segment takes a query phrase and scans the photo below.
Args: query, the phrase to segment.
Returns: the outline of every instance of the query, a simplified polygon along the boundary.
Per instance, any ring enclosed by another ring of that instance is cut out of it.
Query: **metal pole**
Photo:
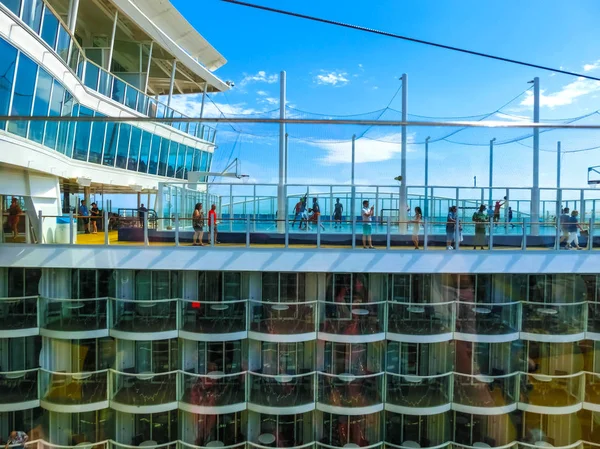
[[[203,91],[202,96],[200,114],[200,119],[202,119],[203,118],[205,102],[205,98],[206,96],[208,83],[206,82],[205,82]]]
[[[428,155],[429,151],[429,145],[430,137],[425,138],[425,187],[424,210],[424,220],[429,218],[429,212],[428,183],[429,174],[428,173],[429,163],[429,159]]]
[[[105,208],[102,212],[103,214],[103,218],[104,238],[104,242],[105,246],[110,244],[109,237],[109,215],[110,211]]]
[[[38,229],[37,234],[38,232],[37,239],[37,243],[39,244],[43,244],[43,215],[42,210],[38,211]]]
[[[144,241],[144,245],[147,246],[149,245],[148,228],[148,212],[146,211],[147,212],[143,212],[143,224],[144,228],[143,231]]]
[[[494,143],[496,139],[497,138],[494,138],[490,140],[489,152],[489,193],[488,191],[489,199],[489,207],[492,208],[493,206],[493,197],[492,193],[493,183],[493,164],[494,162],[493,157]]]
[[[288,133],[285,133],[285,149],[284,178],[284,182],[287,186],[288,180]]]
[[[356,199],[355,176],[355,146],[356,136],[354,135],[352,136],[351,157],[351,203],[350,208],[351,216],[353,220],[353,224],[355,222],[356,214]],[[356,230],[353,227],[353,236]]]
[[[173,60],[172,70],[170,79],[169,92],[167,106],[170,107],[173,94],[174,85],[176,73],[177,65],[177,60]]]
[[[179,213],[175,213],[174,215],[175,217],[174,222],[175,220],[175,246],[179,246],[180,244],[179,233],[180,229],[179,222]]]
[[[247,215],[246,220],[246,247],[250,247],[250,219]]]
[[[153,41],[151,41],[150,46],[148,57],[147,71],[146,76],[144,92],[146,95],[148,91],[149,78],[153,51]]]
[[[402,126],[401,143],[401,183],[399,203],[400,208],[399,212],[400,222],[400,233],[406,233],[407,227],[407,213],[406,209],[407,203],[407,190],[406,167],[407,139],[407,130],[405,125]],[[402,84],[402,103],[401,110],[403,123],[407,121],[407,74],[403,74],[401,78]]]
[[[69,212],[69,241],[70,245],[73,245],[74,243],[74,235],[73,212],[71,209]]]
[[[557,187],[556,196],[556,210],[555,214],[556,218],[555,245],[555,250],[559,250],[560,248],[561,225],[560,220],[562,213],[562,201],[561,178],[561,143],[559,140],[557,143],[557,170],[556,189]]]
[[[285,138],[286,130],[285,123],[279,123],[279,164],[277,214],[277,218],[281,219],[284,213],[286,198],[284,198],[286,181],[285,178],[287,156],[286,155],[286,145]],[[286,72],[281,70],[280,77],[280,119],[286,119]],[[278,232],[283,233],[285,232],[283,221],[277,221],[277,228]]]
[[[28,244],[32,243],[31,242],[31,234],[29,214],[25,214],[25,242]]]
[[[539,128],[533,128],[533,182],[531,194],[531,223],[532,221],[531,231],[532,235],[539,235],[539,211],[540,201],[539,178],[539,155],[540,151],[539,146]],[[539,123],[540,117],[540,87],[539,78],[535,77],[533,81],[534,89],[533,98],[534,96],[533,123]]]
[[[69,30],[73,36],[74,35],[75,35],[76,24],[77,20],[79,5],[79,0],[70,0],[68,14],[68,22]]]
[[[321,246],[321,217],[319,214],[317,217],[317,243],[317,248],[320,248]]]
[[[389,250],[391,246],[391,216],[388,216],[387,218],[386,241],[386,249],[388,249]]]
[[[111,70],[112,60],[114,52],[114,47],[116,36],[117,27],[118,21],[118,9],[115,9],[115,13],[114,18],[111,39],[109,52],[108,63],[107,71],[110,72]]]

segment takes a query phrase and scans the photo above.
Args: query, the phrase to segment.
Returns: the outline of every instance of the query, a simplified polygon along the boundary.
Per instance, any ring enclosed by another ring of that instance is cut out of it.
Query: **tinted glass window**
[[[33,62],[30,58],[21,53],[19,58],[17,74],[14,91],[13,101],[11,111],[11,115],[31,115],[31,110],[32,106],[35,83],[37,75],[37,64]],[[28,122],[9,122],[9,131],[22,136],[26,135]]]
[[[17,50],[5,41],[0,38],[0,115],[8,115],[8,111],[12,89],[17,55]],[[4,129],[5,125],[5,122],[0,122],[0,129]]]
[[[94,90],[97,90],[98,81],[99,75],[99,68],[93,64],[89,62],[86,63],[84,85]]]
[[[25,23],[37,33],[39,33],[40,26],[41,22],[42,8],[43,4],[42,0],[24,0],[23,5],[22,19]]]
[[[55,47],[57,37],[58,27],[59,24],[57,19],[49,9],[45,9],[41,36],[44,41],[52,48],[54,49]]]
[[[65,92],[63,87],[54,79],[51,100],[49,106],[49,116],[60,116]],[[45,130],[44,145],[53,149],[56,149],[57,139],[57,133],[59,124],[56,122],[47,122],[45,126]],[[68,127],[68,124],[64,124],[65,127]],[[64,144],[62,147],[64,153]]]
[[[33,115],[38,116],[47,116],[48,114],[51,92],[53,81],[52,77],[44,70],[40,68],[38,75],[34,104]],[[47,122],[30,122],[29,138],[39,143],[43,142],[45,123]]]
[[[91,138],[90,147],[89,162],[100,164],[102,155],[102,150],[104,142],[104,137],[106,126],[106,122],[94,122],[92,126],[92,134]],[[104,115],[99,113],[95,113],[97,117],[104,117]]]
[[[150,158],[149,163],[149,169],[148,173],[153,174],[157,174],[158,166],[158,162],[161,145],[161,137],[154,135],[152,139],[151,148]]]
[[[140,146],[141,136],[141,130],[132,126],[130,147],[128,161],[127,169],[136,171],[138,163],[139,157]]]
[[[121,124],[120,127],[117,154],[117,161],[116,166],[125,169],[127,166],[127,159],[131,129],[131,125],[125,124]]]
[[[19,0],[1,0],[2,4],[4,5],[17,16],[19,15],[21,1]]]
[[[148,165],[150,149],[151,144],[152,134],[144,131],[143,133],[140,152],[140,158],[138,167],[138,171],[146,173],[148,169]]]
[[[104,148],[103,165],[114,166],[115,162],[115,158],[117,146],[118,136],[118,124],[112,123],[107,123],[106,131],[106,135]]]
[[[168,158],[169,152],[170,141],[167,139],[163,139],[161,145],[160,153],[159,158],[159,167],[158,174],[162,176],[166,176]]]
[[[71,41],[71,37],[66,30],[61,24],[58,31],[58,37],[56,51],[61,58],[65,63],[68,62],[69,49]]]
[[[73,158],[77,160],[86,161],[87,157],[90,140],[91,122],[78,122],[76,126],[76,134]],[[84,107],[80,107],[79,114],[80,117],[93,116],[93,112],[91,109]]]
[[[177,160],[177,156],[179,145],[175,142],[171,142],[169,150],[168,163],[167,176],[170,177],[174,177],[175,175],[176,166]]]

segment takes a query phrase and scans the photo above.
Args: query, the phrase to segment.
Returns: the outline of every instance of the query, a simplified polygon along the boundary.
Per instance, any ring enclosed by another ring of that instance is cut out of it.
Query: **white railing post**
[[[555,236],[554,249],[556,250],[560,250],[561,227],[561,225],[560,220],[561,216],[560,214],[556,216],[555,225],[556,223]],[[560,210],[560,205],[559,208]]]
[[[70,210],[69,215],[69,241],[70,245],[73,245],[74,243],[74,227],[73,218],[74,220],[73,212],[74,211]]]
[[[103,212],[103,218],[104,238],[104,242],[105,246],[110,244],[109,237],[109,224],[110,226],[109,214],[105,209]]]
[[[143,231],[144,245],[147,246],[149,245],[148,226],[148,215],[149,213],[150,212],[146,211],[141,213],[143,213]]]
[[[284,242],[284,246],[285,248],[289,248],[289,219],[287,215],[286,214],[285,223],[285,227]]]
[[[391,216],[388,216],[387,219],[386,239],[386,249],[388,249],[388,251],[391,247]]]
[[[458,211],[456,214],[455,225],[455,229],[454,233],[455,237],[455,245],[454,247],[457,251],[460,247],[460,237],[461,235],[459,222]]]
[[[179,213],[175,213],[175,246],[179,246],[180,244],[180,236],[179,234],[180,230],[179,225],[180,225],[179,220]]]
[[[427,250],[428,248],[428,219],[424,219],[423,221],[424,231],[424,239],[423,246],[424,250]]]
[[[43,244],[43,215],[41,210],[39,211],[38,212],[38,216],[37,243],[39,244]]]
[[[527,248],[527,235],[526,224],[526,220],[527,219],[523,218],[523,231],[522,246],[522,250],[526,250]]]
[[[246,218],[246,244],[245,242],[246,247],[250,247],[250,218],[248,215]]]
[[[588,240],[587,245],[589,250],[593,250],[593,219],[592,217],[589,221],[588,236]]]
[[[356,247],[356,217],[353,213],[352,220],[352,226],[351,239],[351,243],[352,249],[355,249]]]
[[[320,248],[321,246],[321,218],[319,214],[317,217],[317,248]]]
[[[489,220],[490,229],[489,234],[489,250],[492,250],[493,248],[493,242],[494,228],[493,215],[492,215]]]
[[[30,224],[29,213],[25,214],[25,240],[27,244],[30,244],[31,243],[31,239]]]
[[[216,225],[216,221],[215,219],[211,226],[211,220],[209,216],[208,224],[209,222],[210,241],[210,246],[213,247],[214,247],[214,230]]]

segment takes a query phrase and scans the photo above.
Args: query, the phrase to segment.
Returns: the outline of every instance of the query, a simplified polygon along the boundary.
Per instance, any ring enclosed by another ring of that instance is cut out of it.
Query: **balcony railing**
[[[152,406],[169,404],[177,402],[177,371],[162,373],[145,372],[139,373],[128,373],[110,370],[111,382],[111,390],[110,397],[111,401],[124,405],[133,406]]]
[[[569,375],[553,375],[553,376],[542,374],[521,374],[521,395],[520,402],[534,406],[543,407],[567,407],[579,404],[583,401],[585,384],[586,381],[585,372]]]
[[[445,334],[453,331],[454,325],[454,302],[432,303],[412,303],[391,301],[393,302],[388,302],[388,332],[398,334],[407,334],[420,336]]]
[[[279,303],[254,301],[249,301],[250,313],[250,330],[255,332],[269,334],[302,334],[316,332],[315,323],[315,318],[317,306],[316,301],[308,302],[277,302]]]
[[[519,302],[501,303],[485,303],[457,302],[457,308],[456,331],[467,334],[498,336],[517,333],[519,328]]]
[[[349,373],[344,373],[337,375],[319,372],[317,375],[318,381],[318,402],[329,406],[350,408],[361,407],[366,407],[381,404],[383,396],[383,381],[384,377],[383,373],[364,375],[356,375]]]
[[[172,331],[177,331],[177,311],[178,299],[148,300],[131,300],[110,298],[111,314],[111,329],[124,332],[141,333],[154,333]]]
[[[38,368],[25,370],[4,372],[0,372],[0,404],[10,404],[30,401],[38,399]]]
[[[517,388],[519,380],[519,373],[501,376],[475,375],[471,375],[455,373],[453,376],[454,382],[453,402],[464,406],[475,407],[505,407],[515,405],[518,399],[517,394]]]
[[[40,369],[40,399],[48,403],[61,406],[82,405],[86,405],[103,402],[108,400],[108,370],[103,370],[92,372],[80,372],[74,373],[56,372]]]
[[[403,407],[414,408],[425,408],[438,407],[451,403],[452,373],[429,376],[421,376],[397,374],[387,372],[387,392],[386,401],[391,404]]]
[[[289,407],[298,407],[314,403],[315,401],[314,391],[315,383],[315,372],[303,374],[293,375],[282,374],[278,375],[269,375],[250,372],[249,374],[250,378],[249,402],[255,404],[270,407],[282,408]]]
[[[521,303],[522,311],[521,313],[523,318],[521,331],[534,334],[549,336],[567,336],[584,332],[586,325],[585,318],[586,302],[568,303],[552,303],[530,302]]]
[[[21,331],[27,329],[38,329],[38,308],[39,300],[37,296],[29,296],[27,297],[16,297],[0,298],[0,331]]]
[[[107,306],[108,298],[76,299],[60,299],[40,297],[41,313],[41,327],[48,330],[63,332],[74,332],[89,331],[107,329]]]
[[[319,321],[319,331],[325,333],[341,335],[371,335],[385,332],[385,314],[386,302],[363,302],[347,303],[324,301],[320,301],[319,306],[321,319]]]
[[[205,374],[198,374],[186,372],[180,372],[179,377],[182,387],[181,402],[195,406],[208,407],[219,407],[237,404],[244,403],[246,399],[245,394],[246,376],[246,372],[226,374],[222,372],[217,371]]]
[[[247,321],[246,317],[248,300],[222,301],[198,301],[181,299],[182,320],[181,330],[194,333],[203,334],[223,334],[243,332],[246,331]]]

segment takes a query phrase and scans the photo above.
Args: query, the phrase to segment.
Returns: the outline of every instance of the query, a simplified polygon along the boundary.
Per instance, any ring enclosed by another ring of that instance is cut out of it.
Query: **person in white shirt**
[[[374,205],[369,208],[369,204],[368,200],[364,200],[363,203],[362,213],[363,229],[363,235],[362,240],[364,249],[374,249],[374,246],[372,244],[372,237],[371,235],[372,231],[371,227],[372,217],[374,214]]]

